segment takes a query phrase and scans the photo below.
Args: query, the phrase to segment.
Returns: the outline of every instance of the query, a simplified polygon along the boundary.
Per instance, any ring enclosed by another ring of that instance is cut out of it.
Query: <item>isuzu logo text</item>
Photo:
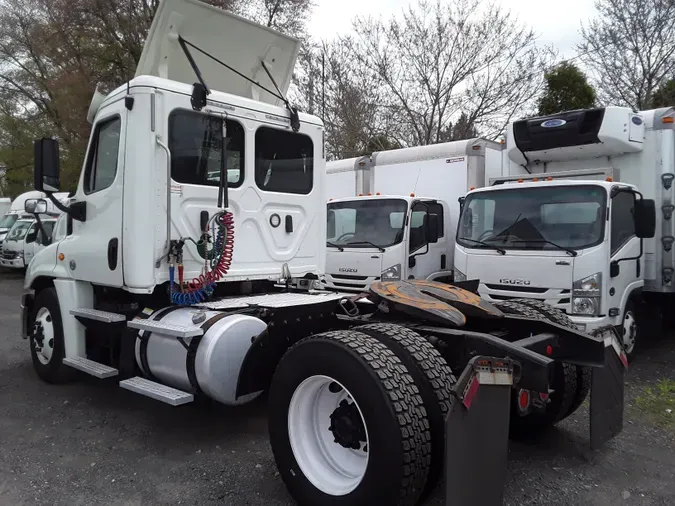
[[[511,278],[503,278],[499,280],[501,284],[516,285],[522,285],[527,286],[531,284],[530,280],[526,280],[518,278],[513,279]]]
[[[354,273],[358,272],[358,269],[354,268],[341,267],[337,270],[339,270],[339,272],[348,273]]]

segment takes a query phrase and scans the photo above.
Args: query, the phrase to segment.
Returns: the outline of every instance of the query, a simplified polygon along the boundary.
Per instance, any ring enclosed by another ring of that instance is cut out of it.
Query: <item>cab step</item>
[[[141,377],[135,377],[120,381],[119,386],[128,390],[174,406],[182,405],[194,401],[194,395]]]
[[[76,356],[74,357],[67,357],[63,359],[63,363],[69,366],[96,377],[102,379],[113,377],[118,375],[118,370],[103,364],[98,363],[81,356]]]
[[[116,313],[87,308],[79,308],[75,309],[71,309],[70,314],[76,317],[107,323],[118,323],[126,321],[126,316]]]
[[[178,338],[188,338],[203,335],[203,329],[195,326],[189,327],[165,323],[147,319],[137,319],[128,321],[127,326],[130,328],[161,334]]]

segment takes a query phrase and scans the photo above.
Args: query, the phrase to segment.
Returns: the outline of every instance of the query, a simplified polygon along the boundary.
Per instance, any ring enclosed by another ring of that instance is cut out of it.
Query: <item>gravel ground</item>
[[[242,408],[232,409],[203,403],[172,408],[92,378],[65,386],[48,386],[39,381],[32,369],[27,341],[20,339],[19,300],[21,277],[0,270],[0,505],[198,505],[249,505],[280,506],[293,504],[276,472],[268,441],[264,400]],[[626,390],[626,421],[623,433],[598,452],[588,450],[588,416],[584,407],[536,444],[511,443],[505,504],[514,505],[675,505],[675,434],[654,424],[648,415],[635,406],[636,395],[662,377],[674,378],[675,341],[663,339],[650,346],[630,367]],[[441,491],[428,502],[429,506],[444,505]]]

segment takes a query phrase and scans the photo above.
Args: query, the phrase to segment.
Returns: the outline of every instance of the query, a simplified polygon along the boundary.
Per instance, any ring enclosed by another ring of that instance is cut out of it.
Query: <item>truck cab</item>
[[[3,244],[3,249],[0,255],[0,266],[8,268],[23,269],[27,267],[35,254],[51,243],[54,226],[57,220],[55,216],[41,216],[41,228],[32,216],[31,216],[18,219],[10,230]]]
[[[626,108],[609,108],[563,113],[551,117],[533,118],[512,123],[508,130],[506,151],[512,164],[525,168],[528,174],[493,181],[491,186],[470,191],[463,200],[455,247],[455,281],[479,280],[479,293],[488,300],[496,301],[520,298],[538,299],[567,313],[580,330],[588,332],[609,325],[621,329],[627,354],[633,353],[637,324],[636,307],[641,301],[646,277],[653,278],[653,239],[656,225],[655,202],[649,198],[654,192],[650,185],[641,186],[650,174],[655,181],[660,162],[642,147],[656,142],[656,135],[645,127],[644,117]]]
[[[445,224],[450,222],[448,203],[435,199],[407,196],[374,195],[339,199],[329,201],[327,215],[327,243],[326,272],[321,281],[325,288],[336,291],[363,292],[374,282],[379,280],[424,279],[436,279],[450,275],[448,256],[453,237],[452,231],[446,228]]]

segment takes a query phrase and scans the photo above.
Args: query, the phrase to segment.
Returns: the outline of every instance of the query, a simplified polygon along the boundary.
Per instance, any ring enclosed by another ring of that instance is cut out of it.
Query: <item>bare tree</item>
[[[597,17],[581,28],[583,42],[576,47],[580,58],[592,72],[595,78],[594,84],[603,103],[615,105],[626,105],[638,110],[649,108],[653,92],[675,74],[675,2],[668,0],[596,0]]]
[[[456,0],[449,2],[418,0],[417,4],[406,9],[401,20],[393,19],[385,22],[368,18],[357,18],[354,24],[355,31],[354,60],[371,72],[369,82],[383,85],[389,91],[389,98],[381,105],[398,109],[401,122],[399,135],[409,144],[419,145],[439,142],[448,130],[452,119],[464,111],[471,125],[498,133],[513,114],[521,109],[541,89],[542,70],[553,59],[550,50],[536,47],[534,33],[520,25],[512,15],[499,7],[476,0]]]

